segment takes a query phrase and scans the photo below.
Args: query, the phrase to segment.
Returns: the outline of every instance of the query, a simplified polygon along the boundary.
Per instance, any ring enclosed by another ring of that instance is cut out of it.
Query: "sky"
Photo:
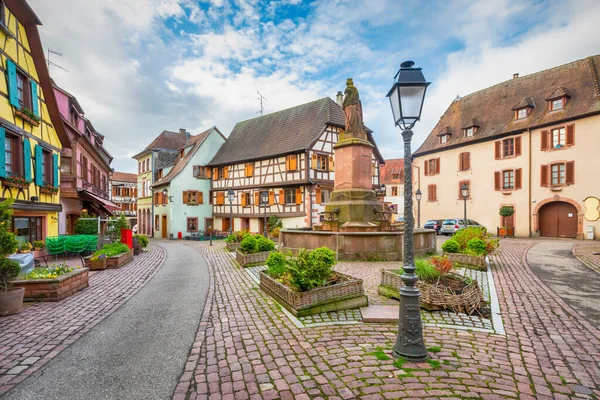
[[[112,166],[117,171],[136,172],[137,162],[130,157],[142,150],[163,130],[177,131],[180,127],[197,134],[215,125],[227,136],[237,122],[259,116],[260,106],[258,91],[265,98],[264,113],[273,112],[328,96],[334,99],[337,91],[344,91],[346,78],[352,77],[362,99],[365,124],[374,131],[375,139],[385,159],[403,157],[400,130],[394,125],[387,94],[401,62],[412,59],[432,84],[428,88],[421,120],[414,128],[413,151],[419,146],[454,99],[512,78],[513,73],[524,75],[600,53],[600,2],[596,0],[501,0],[479,1],[453,0],[373,0],[357,1],[323,0],[304,1],[300,0],[263,1],[257,0],[28,0],[43,24],[40,28],[43,45],[63,54],[50,56],[52,61],[70,72],[51,66],[49,71],[57,84],[76,96],[95,128],[105,136],[105,146],[114,158]]]

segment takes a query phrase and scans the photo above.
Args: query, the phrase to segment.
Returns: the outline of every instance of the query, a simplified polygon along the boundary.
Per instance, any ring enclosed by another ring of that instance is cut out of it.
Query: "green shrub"
[[[115,218],[111,218],[109,222],[107,232],[112,242],[117,242],[121,240],[121,229],[129,229],[129,224],[126,218],[123,213],[119,217]]]
[[[93,256],[97,257],[101,255],[105,255],[106,257],[116,256],[120,254],[126,253],[130,251],[129,247],[126,244],[118,242],[113,242],[115,243],[105,244],[101,249],[94,251]]]
[[[35,240],[34,243],[34,248],[39,249],[44,249],[45,247],[45,242],[42,240]]]
[[[137,237],[139,241],[142,248],[146,248],[149,244],[149,240],[147,236],[139,234],[137,234],[133,236],[136,237]]]
[[[74,231],[75,234],[88,235],[98,235],[98,220],[87,220],[81,219],[84,218],[95,218],[92,216],[84,213],[81,217],[76,221]]]
[[[0,290],[5,291],[7,290],[10,283],[13,280],[20,274],[21,270],[20,265],[16,262],[9,259],[5,257],[0,257]]]
[[[237,236],[235,234],[231,234],[227,236],[225,241],[226,241],[227,244],[232,244],[236,242],[237,240]]]
[[[0,203],[0,257],[1,257],[15,253],[18,247],[18,243],[11,228],[14,198],[10,198]]]
[[[415,273],[419,278],[421,280],[427,282],[434,282],[441,276],[440,272],[436,270],[436,269],[430,262],[423,258],[415,258],[415,266],[416,268]],[[403,275],[404,271],[402,267],[398,272]]]
[[[453,235],[452,239],[458,242],[461,252],[465,250],[467,246],[468,241],[474,238],[478,238],[484,240],[486,236],[486,232],[485,228],[473,227],[468,227],[458,231]]]
[[[265,273],[273,278],[277,279],[287,271],[287,257],[283,253],[279,252],[274,252],[269,255],[266,261],[267,269]]]
[[[450,239],[443,243],[442,248],[443,251],[447,253],[456,253],[460,252],[460,247],[459,243],[455,240],[454,239]]]
[[[473,238],[467,242],[467,250],[471,251],[477,255],[485,255],[487,252],[487,248],[486,243],[484,240],[477,238]]]
[[[240,250],[244,253],[251,253],[255,252],[256,246],[256,239],[254,236],[247,234],[246,236],[245,234],[243,239],[240,243]]]
[[[234,234],[236,236],[236,240],[237,242],[241,242],[246,234],[246,232],[244,231],[238,231],[234,232]]]
[[[273,241],[269,239],[262,236],[258,236],[256,239],[256,247],[255,252],[262,252],[271,251],[275,249],[275,246]]]
[[[325,285],[326,281],[331,277],[333,272],[332,268],[335,263],[335,253],[326,247],[321,247],[310,252],[304,249],[300,249],[297,257],[288,259],[288,271],[291,276],[290,280],[293,285],[301,291],[306,291],[321,286]]]

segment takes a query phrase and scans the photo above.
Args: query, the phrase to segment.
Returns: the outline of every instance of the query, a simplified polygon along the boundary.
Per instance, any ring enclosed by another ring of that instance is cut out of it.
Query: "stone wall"
[[[25,287],[24,301],[59,301],[67,297],[72,295],[88,286],[88,268],[83,268],[60,276],[55,279],[25,280],[20,280],[12,282],[15,287]]]

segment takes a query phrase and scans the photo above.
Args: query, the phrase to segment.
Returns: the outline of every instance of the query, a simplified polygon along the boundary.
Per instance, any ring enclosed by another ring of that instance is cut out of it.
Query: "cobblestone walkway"
[[[40,368],[114,311],[137,292],[153,275],[162,264],[165,257],[165,250],[158,245],[152,244],[149,251],[138,256],[129,264],[121,268],[89,273],[89,288],[57,303],[36,303],[24,309],[18,314],[0,319],[0,395],[10,390],[15,385]]]
[[[579,260],[590,268],[600,272],[600,255],[596,255],[592,254],[600,252],[600,241],[578,241],[575,245],[573,249],[574,254]]]
[[[174,395],[174,399],[316,399],[320,398],[341,399],[436,398],[444,397],[496,399],[511,398],[534,399],[600,396],[600,331],[585,321],[536,278],[522,260],[530,243],[511,240],[494,257],[494,274],[508,336],[440,327],[424,327],[424,334],[432,359],[429,363],[414,364],[391,359],[391,348],[395,340],[396,329],[393,325],[359,324],[298,329],[291,323],[272,299],[260,291],[250,275],[236,266],[221,245],[190,244],[206,257],[211,266],[211,287],[200,327],[183,375]]]

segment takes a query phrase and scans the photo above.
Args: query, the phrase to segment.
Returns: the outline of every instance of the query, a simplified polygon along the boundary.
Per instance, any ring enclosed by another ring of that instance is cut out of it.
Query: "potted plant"
[[[106,254],[95,254],[91,256],[90,261],[90,270],[105,270],[107,266],[107,258]]]
[[[5,257],[12,254],[17,250],[18,244],[13,233],[11,232],[12,206],[15,199],[8,199],[0,203],[0,316],[12,315],[19,312],[22,306],[24,292],[24,288],[13,288],[11,283],[19,274],[21,270],[19,264]]]
[[[37,251],[42,251],[45,247],[45,242],[42,240],[36,240],[33,245],[36,252]]]
[[[510,206],[502,206],[499,211],[499,215],[503,217],[503,226],[498,228],[498,236],[505,237],[514,237],[514,227],[508,228],[506,225],[506,218],[512,216],[514,213],[514,207]]]
[[[24,254],[26,253],[30,253],[33,248],[33,246],[28,242],[24,242],[26,243],[22,243],[19,247],[19,252]]]
[[[244,267],[264,264],[271,252],[275,250],[275,245],[273,241],[261,235],[257,235],[245,234],[236,251],[236,260],[240,265]]]

